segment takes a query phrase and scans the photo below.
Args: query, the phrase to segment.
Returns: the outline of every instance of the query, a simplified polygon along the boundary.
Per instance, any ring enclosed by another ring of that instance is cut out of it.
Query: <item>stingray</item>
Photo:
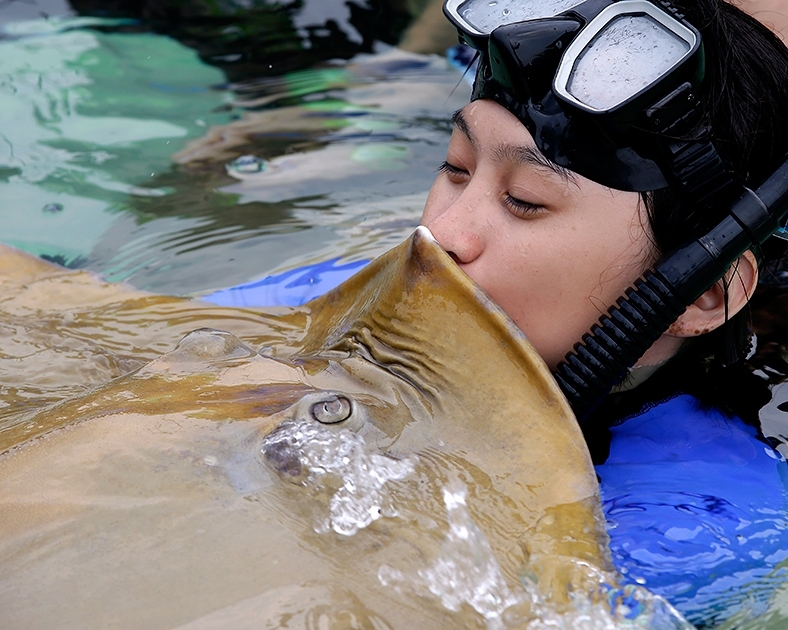
[[[611,563],[593,468],[578,425],[548,370],[519,329],[442,251],[423,227],[408,241],[376,260],[344,284],[301,308],[237,310],[147,294],[105,283],[88,273],[63,270],[8,249],[0,252],[3,297],[0,324],[17,332],[16,342],[3,335],[0,351],[26,374],[25,359],[33,346],[52,359],[66,357],[36,382],[34,391],[49,393],[43,409],[17,394],[0,434],[0,608],[3,628],[366,628],[531,627],[533,621],[577,611],[577,600],[608,602],[618,580]],[[94,368],[80,381],[72,368],[89,357]]]

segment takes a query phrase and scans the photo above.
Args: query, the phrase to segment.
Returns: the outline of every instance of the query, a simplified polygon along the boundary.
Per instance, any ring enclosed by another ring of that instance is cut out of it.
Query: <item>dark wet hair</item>
[[[716,147],[733,174],[750,188],[756,188],[784,161],[788,150],[788,49],[775,33],[755,19],[724,0],[672,0],[701,33],[706,51],[706,75],[700,96]],[[758,407],[769,399],[762,394],[749,396],[750,408],[741,408],[743,370],[737,369],[749,346],[749,307],[745,307],[718,329],[687,342],[680,354],[680,363],[692,365],[693,378],[685,374],[682,380],[701,401],[755,421]],[[699,208],[681,198],[674,189],[668,188],[643,194],[656,247],[660,253],[669,251],[691,238],[701,235],[722,218],[725,208]],[[762,268],[784,253],[783,241],[769,239],[775,243],[768,244],[755,253]],[[737,282],[734,274],[730,282]]]
[[[716,147],[722,158],[737,177],[750,188],[756,188],[780,165],[788,151],[788,49],[771,30],[736,7],[722,0],[674,0],[673,2],[701,32],[706,53],[706,75],[700,96]],[[643,194],[656,246],[660,252],[670,251],[687,240],[705,232],[722,218],[725,208],[699,208],[681,199],[675,190],[668,188]],[[697,340],[709,359],[726,364],[734,363],[746,349],[749,311],[745,308],[720,329]],[[756,253],[762,263],[781,254],[782,247],[769,246]]]

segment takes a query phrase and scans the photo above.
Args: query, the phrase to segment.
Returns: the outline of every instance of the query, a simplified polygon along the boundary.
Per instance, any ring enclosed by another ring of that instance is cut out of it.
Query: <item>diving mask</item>
[[[700,33],[669,5],[637,0],[445,0],[444,12],[457,29],[461,40],[479,51],[480,59],[471,100],[486,98],[496,101],[516,116],[529,130],[540,150],[548,159],[601,184],[622,190],[645,191],[665,187],[674,176],[672,165],[666,164],[662,139],[669,124],[688,116],[695,107],[695,92],[703,77],[703,54]]]

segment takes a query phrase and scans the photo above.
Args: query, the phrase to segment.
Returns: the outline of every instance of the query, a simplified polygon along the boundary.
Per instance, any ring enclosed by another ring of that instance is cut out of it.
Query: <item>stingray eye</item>
[[[351,415],[352,407],[349,399],[341,396],[331,396],[331,397],[311,405],[310,414],[313,419],[323,424],[333,424],[341,422],[345,420]]]

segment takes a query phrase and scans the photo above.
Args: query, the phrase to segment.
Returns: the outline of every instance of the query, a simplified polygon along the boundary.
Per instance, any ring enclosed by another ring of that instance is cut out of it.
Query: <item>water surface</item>
[[[139,288],[179,295],[198,294],[304,264],[338,256],[349,261],[373,257],[401,241],[414,228],[450,133],[448,115],[468,100],[468,88],[443,58],[407,55],[380,44],[378,53],[230,87],[224,73],[202,62],[195,51],[168,37],[149,33],[114,32],[122,22],[78,19],[7,22],[0,46],[0,102],[5,120],[0,138],[0,184],[3,201],[0,229],[3,241],[62,264],[94,270],[111,280],[127,280]],[[263,169],[253,174],[248,166],[255,157]],[[246,168],[232,165],[244,155]]]

